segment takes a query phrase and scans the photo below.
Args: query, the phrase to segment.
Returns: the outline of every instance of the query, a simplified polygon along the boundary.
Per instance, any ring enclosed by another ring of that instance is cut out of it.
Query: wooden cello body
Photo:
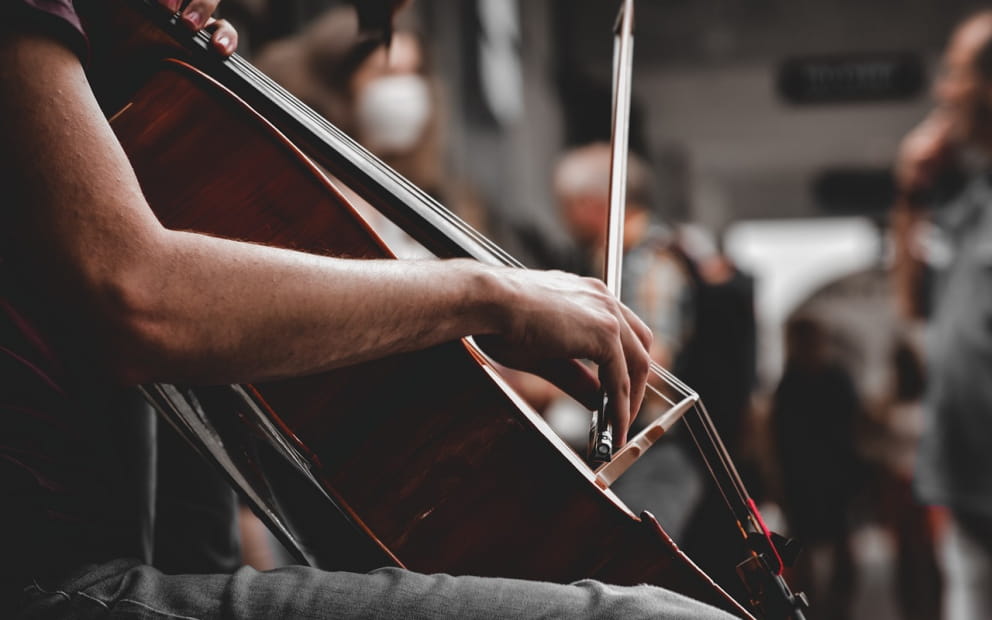
[[[750,614],[683,555],[650,514],[636,515],[611,492],[595,485],[593,472],[510,390],[470,340],[307,377],[231,389],[224,386],[191,391],[196,406],[188,418],[203,418],[205,432],[193,440],[222,445],[243,473],[228,472],[264,517],[292,540],[312,562],[325,568],[363,570],[388,562],[422,572],[500,576],[566,582],[589,577],[621,585],[648,583],[671,589],[747,618]],[[335,156],[292,141],[300,127],[279,124],[279,117],[252,100],[258,93],[236,93],[190,63],[188,53],[152,46],[135,87],[114,91],[103,100],[111,122],[135,169],[149,203],[165,226],[320,254],[358,258],[389,258],[389,251],[321,171]],[[425,224],[414,214],[398,219],[421,238]],[[440,235],[436,253],[453,244],[450,237]],[[254,478],[263,489],[245,489],[245,478]]]

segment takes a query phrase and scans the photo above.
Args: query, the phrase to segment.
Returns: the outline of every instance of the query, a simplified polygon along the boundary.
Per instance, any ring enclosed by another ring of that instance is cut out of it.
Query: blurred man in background
[[[776,454],[781,468],[785,511],[792,534],[808,547],[799,557],[795,578],[820,606],[824,618],[844,619],[850,616],[856,569],[851,544],[850,508],[856,492],[858,473],[854,426],[862,406],[851,373],[830,353],[828,329],[815,318],[800,316],[791,319],[787,325],[785,370],[773,396],[771,419]],[[829,576],[824,588],[817,588],[813,568],[814,550],[824,548],[829,554]]]
[[[982,11],[963,22],[954,33],[945,52],[942,74],[934,91],[938,106],[902,142],[895,169],[900,198],[893,214],[897,242],[895,275],[900,291],[901,306],[907,313],[918,313],[923,305],[924,259],[939,257],[935,251],[928,256],[918,242],[924,225],[930,219],[942,229],[946,242],[944,261],[930,260],[936,271],[931,292],[930,334],[926,352],[929,363],[926,426],[920,452],[915,483],[918,496],[927,503],[947,507],[950,516],[942,550],[945,575],[945,617],[950,620],[992,617],[992,379],[992,186],[989,175],[989,157],[992,153],[992,11]],[[929,219],[922,207],[940,206]]]

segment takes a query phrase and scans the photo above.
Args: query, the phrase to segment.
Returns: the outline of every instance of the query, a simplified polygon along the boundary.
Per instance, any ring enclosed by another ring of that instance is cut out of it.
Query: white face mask
[[[369,82],[359,94],[356,103],[356,117],[358,134],[362,144],[377,154],[394,154],[407,152],[415,146],[422,136],[430,119],[432,104],[429,86],[425,78],[417,74],[399,74],[380,77]]]

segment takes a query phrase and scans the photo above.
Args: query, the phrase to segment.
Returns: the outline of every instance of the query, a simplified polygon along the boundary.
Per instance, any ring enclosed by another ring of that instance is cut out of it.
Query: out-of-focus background
[[[961,18],[986,5],[973,0],[639,0],[636,5],[631,148],[638,160],[631,181],[625,290],[657,334],[656,358],[699,389],[751,489],[774,528],[806,539],[807,550],[791,575],[812,596],[820,618],[936,618],[942,590],[937,564],[943,512],[919,504],[910,492],[925,386],[922,322],[898,314],[891,276],[890,211],[896,196],[891,169],[902,138],[934,108],[930,93],[949,34]],[[314,0],[225,0],[222,8],[242,33],[241,53],[528,265],[596,274],[603,247],[599,227],[604,150],[596,144],[609,138],[613,26],[619,2],[608,0],[416,0],[400,14],[391,52],[354,59],[355,14],[348,3]],[[705,534],[693,531],[713,497],[685,439],[676,438],[617,491],[636,511],[648,506],[691,555],[698,548],[705,566]],[[521,389],[565,438],[583,437],[585,420],[559,394],[527,377],[516,377]],[[787,375],[787,358],[810,372]]]

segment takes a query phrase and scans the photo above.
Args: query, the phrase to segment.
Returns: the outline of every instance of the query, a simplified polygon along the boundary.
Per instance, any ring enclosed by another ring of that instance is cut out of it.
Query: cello
[[[307,377],[243,386],[144,386],[148,399],[202,452],[216,463],[299,560],[324,568],[363,570],[390,564],[425,572],[501,576],[566,582],[589,577],[616,584],[653,583],[746,617],[802,618],[803,601],[784,582],[778,541],[766,530],[696,394],[662,368],[653,368],[663,385],[657,389],[686,421],[720,487],[750,551],[740,563],[750,594],[737,601],[691,563],[649,513],[635,514],[607,488],[621,467],[668,427],[657,425],[599,471],[592,470],[508,387],[481,348],[466,340]],[[207,35],[189,33],[157,4],[144,1],[91,3],[87,21],[96,30],[133,33],[128,55],[93,45],[94,88],[157,216],[168,227],[328,255],[367,258],[389,257],[388,249],[345,199],[327,173],[368,201],[439,257],[467,257],[502,265],[520,266],[510,256],[450,213],[237,56],[222,60],[208,52]]]

